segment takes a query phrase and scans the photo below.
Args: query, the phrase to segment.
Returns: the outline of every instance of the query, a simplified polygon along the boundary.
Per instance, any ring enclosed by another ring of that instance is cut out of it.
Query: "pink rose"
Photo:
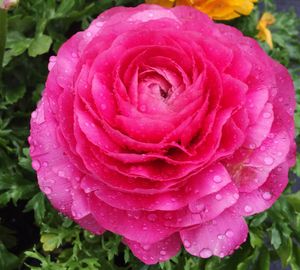
[[[167,9],[153,5],[141,5],[135,8],[118,7],[105,12],[95,19],[87,30],[77,33],[60,48],[57,57],[50,57],[49,74],[43,96],[31,118],[31,135],[29,139],[33,167],[37,172],[40,188],[56,208],[88,230],[99,234],[107,230],[123,236],[123,242],[129,246],[133,253],[145,263],[152,264],[169,259],[179,251],[182,243],[190,254],[204,258],[214,255],[223,257],[231,253],[245,241],[248,229],[244,217],[261,212],[270,207],[281,194],[288,182],[288,169],[295,163],[294,123],[293,116],[295,105],[294,88],[286,68],[271,59],[253,39],[243,36],[237,29],[221,24],[216,24],[205,15],[190,7],[179,7]]]

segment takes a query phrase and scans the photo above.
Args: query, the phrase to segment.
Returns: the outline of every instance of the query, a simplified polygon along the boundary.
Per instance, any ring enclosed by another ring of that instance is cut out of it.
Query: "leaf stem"
[[[5,49],[6,40],[7,28],[7,11],[3,9],[0,9],[0,84],[1,82],[1,76],[2,70],[3,60]]]

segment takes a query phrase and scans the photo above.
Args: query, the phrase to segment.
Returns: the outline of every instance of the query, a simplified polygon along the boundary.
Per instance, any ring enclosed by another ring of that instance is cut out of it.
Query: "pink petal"
[[[245,147],[252,149],[259,147],[266,138],[267,136],[270,132],[273,122],[274,118],[273,107],[271,103],[266,103],[265,107],[264,108],[261,112],[258,118],[254,124],[249,126],[245,132],[246,136],[244,143]]]
[[[80,172],[73,166],[65,155],[57,140],[56,134],[57,124],[53,118],[52,113],[50,110],[47,96],[45,94],[38,106],[36,111],[32,113],[31,124],[31,135],[29,139],[30,147],[30,153],[32,160],[32,166],[37,172],[38,179],[40,188],[49,199],[55,208],[67,215],[71,217],[72,216],[71,212],[72,198],[70,191],[72,189],[71,182],[67,179],[70,177],[76,177],[80,176]]]
[[[166,227],[164,224],[165,221],[162,216],[155,215],[155,212],[139,211],[126,211],[111,207],[102,201],[97,197],[91,193],[90,199],[90,203],[91,211],[94,217],[99,224],[105,229],[121,235],[130,240],[138,242],[153,243],[160,241],[169,236],[173,234],[176,230],[173,228]]]
[[[134,255],[146,264],[157,264],[155,263],[166,261],[177,254],[180,250],[181,246],[181,240],[177,232],[169,237],[157,242],[150,244],[142,242],[142,243],[132,241],[127,239],[123,239],[123,242],[130,248]]]
[[[242,244],[246,240],[248,231],[247,225],[242,216],[237,215],[230,211],[231,210],[226,210],[215,219],[202,225],[180,231],[180,235],[185,248],[190,254],[203,258],[207,258],[213,255],[220,257],[223,257],[229,255]]]
[[[234,208],[240,215],[247,216],[262,212],[272,206],[273,204],[278,198],[281,194],[286,186],[288,182],[288,172],[289,168],[286,162],[282,164],[273,169],[265,183],[256,190],[249,193],[244,192],[240,193],[240,197],[237,203]]]

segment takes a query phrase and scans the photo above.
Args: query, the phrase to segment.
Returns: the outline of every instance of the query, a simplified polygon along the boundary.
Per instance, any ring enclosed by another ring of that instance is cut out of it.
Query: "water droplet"
[[[251,149],[255,149],[256,147],[256,145],[254,144],[249,144],[249,148]]]
[[[239,194],[238,193],[234,193],[233,196],[237,201],[239,198]]]
[[[224,256],[225,258],[225,255],[222,251],[219,255],[219,257],[223,258]]]
[[[206,248],[205,248],[201,250],[199,254],[200,256],[200,257],[204,258],[208,258],[212,256],[212,251],[210,249]]]
[[[142,245],[142,248],[146,251],[148,251],[150,249],[150,245],[148,244],[144,244],[146,245]]]
[[[33,111],[31,115],[31,116],[34,120],[37,116],[37,112],[35,111]]]
[[[92,35],[91,32],[86,32],[86,36],[89,37]]]
[[[71,56],[74,58],[77,58],[78,55],[76,54],[78,53],[72,52]]]
[[[36,160],[33,160],[32,163],[32,168],[37,171],[40,169],[40,162]]]
[[[220,194],[218,194],[215,196],[216,200],[220,201],[222,199],[222,195]]]
[[[274,161],[275,160],[271,157],[265,157],[264,159],[264,163],[267,165],[272,165]]]
[[[160,255],[164,256],[168,253],[166,251],[162,250],[160,251]]]
[[[191,244],[188,240],[184,240],[183,243],[186,248],[188,248],[192,245]]]
[[[264,192],[262,196],[264,198],[262,199],[269,200],[272,198],[272,194],[269,192]]]
[[[195,207],[198,212],[199,210],[199,212],[204,210],[205,206],[203,203],[199,202],[197,203],[196,203]]]
[[[263,118],[267,119],[271,117],[271,113],[267,112],[266,112],[264,113],[263,114]]]
[[[58,176],[63,177],[65,176],[65,173],[62,171],[58,171]]]
[[[48,168],[48,162],[44,162],[43,161],[42,166],[46,168],[47,166]]]
[[[214,175],[213,181],[217,183],[218,183],[222,182],[222,178],[218,175],[216,175],[215,177]]]
[[[248,213],[252,212],[252,207],[248,205],[246,205],[244,209],[246,213]]]
[[[148,231],[148,228],[145,224],[142,228],[142,230],[146,231],[147,229]]]
[[[96,25],[98,27],[102,27],[103,23],[101,22],[97,22]]]
[[[52,189],[49,187],[45,187],[44,189],[44,193],[48,195],[52,193]]]
[[[225,233],[225,234],[228,238],[232,238],[234,236],[234,232],[231,230],[227,230]]]
[[[220,240],[221,240],[225,238],[226,237],[222,234],[220,234],[216,237]]]
[[[105,110],[107,108],[106,104],[102,103],[100,106],[102,110]]]
[[[265,146],[261,146],[260,149],[261,151],[265,151],[266,150]]]
[[[148,215],[148,220],[152,222],[153,222],[157,220],[157,215],[153,213],[152,213]]]
[[[141,105],[140,107],[140,111],[143,112],[147,111],[146,110],[146,105]]]

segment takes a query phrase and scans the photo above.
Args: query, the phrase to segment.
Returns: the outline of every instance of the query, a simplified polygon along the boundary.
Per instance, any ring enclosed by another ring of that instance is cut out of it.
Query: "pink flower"
[[[295,163],[294,121],[295,95],[291,79],[286,69],[266,55],[256,41],[243,35],[234,28],[213,22],[205,15],[190,7],[179,7],[167,9],[153,5],[141,5],[135,8],[118,7],[105,12],[95,19],[87,30],[77,33],[61,47],[56,57],[50,57],[49,74],[43,96],[31,118],[31,135],[29,139],[33,167],[37,172],[40,187],[55,207],[85,228],[99,234],[107,230],[123,236],[123,242],[129,246],[133,253],[145,263],[152,264],[166,260],[178,253],[182,244],[189,253],[204,258],[214,256],[225,257],[245,241],[248,229],[244,217],[261,212],[270,207],[282,193],[288,181],[288,169]]]

